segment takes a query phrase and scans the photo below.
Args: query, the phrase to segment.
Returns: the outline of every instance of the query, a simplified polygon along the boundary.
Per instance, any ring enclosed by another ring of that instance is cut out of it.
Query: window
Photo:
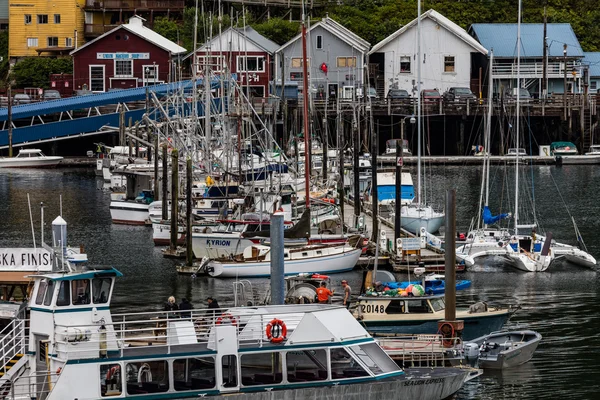
[[[408,304],[408,309],[409,313],[427,313],[432,312],[430,308],[426,299],[423,299],[419,300],[411,300],[407,302]]]
[[[316,350],[305,350],[294,352],[286,352],[286,361],[288,377],[288,381],[293,382],[301,382],[323,380],[322,376],[327,377],[327,357],[325,349],[320,349]]]
[[[37,15],[37,23],[40,24],[48,24],[48,15],[44,15],[46,14],[42,15]]]
[[[60,24],[61,22],[61,18],[60,14],[54,14],[54,23],[56,24]]]
[[[238,56],[237,60],[238,62],[238,66],[237,71],[250,72],[264,72],[264,57],[260,56]]]
[[[290,75],[290,80],[293,81],[302,81],[303,77],[303,73],[301,72],[291,72]]]
[[[345,379],[365,376],[369,376],[368,372],[352,357],[345,348],[333,348],[330,350],[332,379]]]
[[[27,38],[27,47],[38,47],[38,38]]]
[[[375,343],[369,343],[349,347],[354,353],[374,374],[379,374],[397,371],[400,369],[393,360],[386,354],[384,350]]]
[[[133,76],[133,60],[115,60],[115,73],[114,75],[118,77],[129,77]]]
[[[590,84],[590,90],[597,90],[597,81],[591,81]]]
[[[158,393],[167,392],[169,389],[168,365],[167,361],[150,361],[146,362],[135,362],[126,364],[127,390],[127,394],[131,395],[138,394]]]
[[[121,368],[119,364],[105,364],[100,366],[100,374],[101,396],[105,397],[108,396],[120,396],[122,393],[122,379]]]
[[[317,35],[316,38],[316,47],[317,49],[321,49],[323,48],[322,37],[321,35]]]
[[[73,43],[72,38],[65,38],[65,47],[73,47]]]
[[[391,301],[390,301],[389,305],[386,307],[385,312],[387,314],[394,314],[403,313],[405,312],[405,308],[404,301],[400,300],[395,300],[395,299]]]
[[[51,279],[48,283],[47,288],[44,299],[44,305],[49,306],[50,306],[53,295],[54,289],[54,281],[52,280]]]
[[[356,67],[356,57],[337,57],[337,67],[343,68],[348,67]]]
[[[453,56],[444,56],[444,72],[455,72],[455,57]]]
[[[197,56],[197,71],[204,71],[207,67],[211,70],[217,72],[221,72],[225,70],[226,64],[227,66],[225,56],[210,56],[212,57],[204,56]]]
[[[184,391],[204,389],[210,389],[214,388],[216,384],[214,364],[216,360],[212,357],[205,357],[203,358],[195,358],[177,359],[173,361],[173,377],[174,389],[177,391]]]
[[[400,72],[403,73],[410,73],[411,71],[411,60],[410,56],[400,56]]]
[[[90,289],[89,280],[84,279],[80,280],[72,280],[72,287],[73,305],[77,305],[90,304]]]
[[[91,65],[90,68],[90,90],[94,92],[103,92],[105,89],[104,84],[105,86],[105,73],[104,66],[95,66]]]
[[[244,386],[269,385],[282,383],[282,372],[283,354],[281,353],[276,352],[272,353],[245,354],[241,356],[240,360],[241,368],[241,384]]]
[[[69,306],[71,301],[70,296],[70,286],[68,281],[61,281],[60,283],[60,287],[58,296],[56,304],[58,306]]]
[[[237,357],[234,355],[226,355],[222,357],[222,373],[223,387],[234,387],[238,386],[237,379]]]
[[[31,14],[25,14],[24,17],[24,22],[27,26],[28,25],[32,23],[32,18]]]
[[[43,304],[43,301],[45,294],[47,286],[47,282],[46,280],[42,280],[39,285],[35,303],[39,305]]]
[[[92,282],[93,296],[93,300],[95,304],[100,304],[107,303],[110,294],[111,282],[111,278],[94,278]]]
[[[292,58],[291,61],[291,67],[294,68],[302,68],[302,58]],[[311,67],[310,66],[310,59],[307,59],[307,68]]]
[[[58,37],[48,37],[47,40],[47,46],[50,47],[57,47],[58,45]]]

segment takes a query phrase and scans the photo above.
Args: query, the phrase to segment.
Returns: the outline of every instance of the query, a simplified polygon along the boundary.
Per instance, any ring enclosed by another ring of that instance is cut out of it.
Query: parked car
[[[471,100],[475,100],[476,97],[469,88],[463,87],[451,87],[444,93],[443,97],[445,101],[454,102]]]
[[[533,99],[530,93],[527,89],[523,88],[512,88],[512,90],[508,90],[505,95],[505,97],[509,100],[516,100],[518,96],[520,101],[525,101]]]
[[[379,95],[377,93],[376,89],[372,87],[368,87],[367,90],[367,97],[373,100],[374,99],[379,99]],[[362,98],[363,96],[363,89],[364,88],[360,87],[356,89],[356,94],[357,98]]]
[[[59,92],[56,90],[45,90],[42,97],[43,100],[51,100],[60,99],[61,97],[60,92]]]
[[[15,94],[13,98],[13,105],[27,104],[31,103],[31,99],[29,95],[19,93],[21,94]]]
[[[439,101],[442,97],[437,89],[425,89],[421,91],[421,97],[424,103],[425,102],[439,102]]]
[[[388,93],[386,98],[391,99],[408,99],[410,98],[410,94],[406,90],[402,89],[391,88],[393,89],[389,89]]]

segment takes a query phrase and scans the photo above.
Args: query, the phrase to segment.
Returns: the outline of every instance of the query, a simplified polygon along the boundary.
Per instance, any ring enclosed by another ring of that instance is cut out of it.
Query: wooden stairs
[[[25,355],[21,353],[17,353],[8,361],[4,367],[0,368],[0,379],[16,364],[17,364],[20,359]]]

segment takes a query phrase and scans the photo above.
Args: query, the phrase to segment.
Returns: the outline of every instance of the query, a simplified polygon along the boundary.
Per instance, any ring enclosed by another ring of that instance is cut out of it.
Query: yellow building
[[[9,0],[9,55],[11,59],[30,56],[53,56],[68,53],[75,48],[85,43],[84,36],[84,12],[85,0]]]

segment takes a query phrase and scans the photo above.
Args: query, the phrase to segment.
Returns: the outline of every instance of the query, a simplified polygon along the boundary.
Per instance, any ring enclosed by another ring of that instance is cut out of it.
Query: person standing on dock
[[[349,308],[351,296],[351,288],[348,284],[346,280],[342,280],[341,283],[344,291],[344,295],[343,304],[346,308]]]
[[[317,299],[319,303],[324,304],[330,303],[330,299],[334,292],[330,290],[326,287],[326,283],[327,282],[323,281],[320,283],[320,287],[316,289],[317,295]]]

